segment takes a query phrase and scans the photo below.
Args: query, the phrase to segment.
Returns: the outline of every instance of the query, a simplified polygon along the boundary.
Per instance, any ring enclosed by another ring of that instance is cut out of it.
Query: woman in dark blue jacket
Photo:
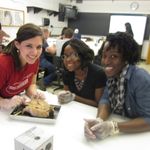
[[[139,68],[135,65],[140,59],[139,54],[138,44],[136,42],[128,33],[118,32],[113,34],[109,34],[106,39],[102,54],[102,64],[104,65],[104,69],[108,79],[107,81],[107,85],[105,89],[104,93],[100,101],[97,115],[98,119],[94,120],[86,120],[85,127],[85,136],[91,138],[98,138],[102,139],[106,137],[120,132],[131,133],[135,133],[139,132],[150,131],[150,74],[143,69]],[[111,113],[113,113],[131,118],[131,120],[123,122],[107,121],[107,120]]]

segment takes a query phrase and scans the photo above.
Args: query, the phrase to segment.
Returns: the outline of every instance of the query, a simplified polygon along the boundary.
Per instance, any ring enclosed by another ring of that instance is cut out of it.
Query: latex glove
[[[97,138],[96,137],[92,130],[91,131],[91,127],[92,127],[103,122],[104,121],[100,118],[95,118],[97,119],[83,119],[85,120],[84,131],[84,135],[88,138],[93,139]]]
[[[3,109],[8,109],[6,110],[13,108],[14,108],[19,105],[23,104],[26,99],[25,98],[25,97],[20,96],[17,95],[13,96],[13,97],[9,99],[5,99],[1,101],[1,106],[0,107]]]
[[[32,100],[30,99],[32,98],[28,97],[26,94],[20,96],[23,97],[24,100],[23,103],[25,105]]]
[[[75,94],[74,94],[69,91],[62,91],[58,93],[58,99],[59,103],[67,103],[73,101],[75,97]]]
[[[103,139],[107,137],[112,135],[120,133],[119,132],[119,130],[117,122],[113,121],[106,121],[96,124],[90,128],[92,133],[96,136],[95,137],[93,136],[94,138]]]
[[[36,93],[31,96],[31,99],[39,99],[44,100],[45,99],[45,95],[43,91],[36,91]]]

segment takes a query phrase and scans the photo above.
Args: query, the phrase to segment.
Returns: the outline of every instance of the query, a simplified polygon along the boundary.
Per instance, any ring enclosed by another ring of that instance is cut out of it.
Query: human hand
[[[91,131],[91,127],[92,127],[98,124],[103,122],[104,121],[100,118],[95,118],[97,119],[84,119],[85,121],[84,130],[84,134],[87,138],[91,139],[95,139],[96,137],[92,130]]]
[[[69,91],[62,91],[58,93],[58,99],[59,103],[63,103],[61,104],[66,103],[73,101],[75,97],[75,94],[74,94]]]
[[[45,95],[44,92],[40,91],[36,91],[31,97],[31,99],[39,99],[44,100],[45,99]]]
[[[120,133],[119,132],[118,126],[117,122],[113,121],[103,121],[105,122],[98,123],[94,125],[90,128],[91,133],[92,131],[93,136],[91,136],[92,139],[96,139],[95,138],[99,139],[103,139],[107,137],[112,135]]]
[[[28,97],[26,94],[20,96],[23,97],[24,100],[23,103],[25,105],[32,100],[30,99],[32,98]]]
[[[8,110],[22,104],[23,102],[24,104],[25,98],[21,96],[16,95],[11,98],[9,99],[4,99],[1,105],[1,108]]]

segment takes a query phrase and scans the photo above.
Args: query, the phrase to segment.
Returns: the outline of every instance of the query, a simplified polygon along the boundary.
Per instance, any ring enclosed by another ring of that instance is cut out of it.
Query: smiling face
[[[40,56],[42,52],[42,37],[40,36],[36,36],[36,37],[23,41],[19,43],[18,41],[15,41],[15,45],[19,51],[19,57],[22,65],[23,67],[26,63],[30,64],[33,64]]]
[[[104,48],[102,55],[102,63],[104,66],[105,72],[108,78],[109,77],[115,77],[119,76],[119,75],[124,67],[125,65],[125,61],[124,61],[121,53],[119,53],[117,48],[108,48],[106,47],[110,47],[106,45],[110,43],[106,42]]]
[[[65,66],[68,71],[75,71],[79,69],[80,69],[80,65],[81,65],[79,56],[78,55],[76,51],[69,45],[67,45],[64,50],[63,61]]]

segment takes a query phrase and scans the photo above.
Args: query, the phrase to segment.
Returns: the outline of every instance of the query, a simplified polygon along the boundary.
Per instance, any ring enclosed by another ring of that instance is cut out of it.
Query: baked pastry
[[[32,116],[41,117],[47,117],[52,116],[50,117],[54,116],[54,107],[48,104],[46,101],[38,99],[34,99],[32,100],[26,104],[25,108],[23,109],[23,113],[28,113]]]

